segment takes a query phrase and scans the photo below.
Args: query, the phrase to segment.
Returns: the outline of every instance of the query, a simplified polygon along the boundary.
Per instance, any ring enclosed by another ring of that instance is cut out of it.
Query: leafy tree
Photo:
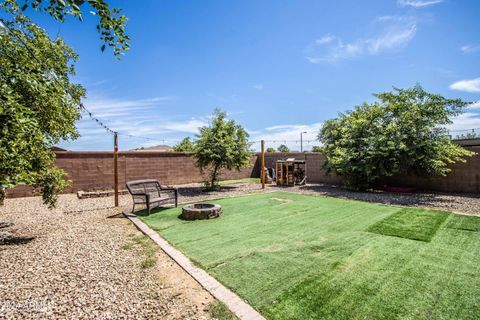
[[[44,202],[50,206],[55,204],[57,195],[68,183],[64,178],[64,172],[54,166],[54,154],[49,147],[61,140],[75,139],[79,136],[74,123],[80,118],[80,102],[85,93],[83,87],[71,83],[69,77],[75,74],[73,64],[77,59],[77,55],[61,39],[51,40],[43,30],[29,21],[24,14],[28,8],[48,14],[61,23],[68,14],[82,20],[82,12],[88,11],[100,17],[97,29],[103,42],[102,51],[108,46],[113,48],[114,54],[118,56],[124,51],[129,49],[129,38],[124,32],[127,18],[121,14],[121,9],[112,8],[103,0],[0,0],[0,67],[0,205],[3,201],[7,189],[20,184],[32,185],[35,189],[41,192]]]
[[[290,150],[286,145],[282,144],[276,149],[280,152],[286,153],[291,151]]]
[[[185,137],[181,142],[174,146],[174,151],[179,152],[194,152],[195,150],[195,144],[191,139],[190,137]]]
[[[0,200],[4,199],[6,190],[20,184],[32,185],[41,192],[45,203],[54,206],[56,194],[66,186],[68,182],[63,179],[64,172],[54,166],[54,154],[50,148],[61,140],[75,139],[79,136],[75,126],[75,121],[80,119],[79,103],[85,92],[84,87],[71,83],[69,77],[75,74],[71,62],[77,60],[77,55],[61,39],[51,40],[45,32],[23,16],[17,16],[15,29],[12,22],[6,22],[7,29],[0,33],[0,157]]]
[[[200,128],[200,133],[195,144],[195,156],[197,164],[202,171],[208,169],[209,180],[207,184],[210,188],[214,188],[218,187],[219,177],[222,169],[232,170],[234,169],[238,170],[249,165],[251,157],[248,140],[249,135],[246,130],[232,120],[228,120],[226,113],[219,110],[215,110],[210,125],[206,126]]]
[[[461,113],[462,108],[468,104],[459,99],[447,99],[439,95],[427,93],[423,88],[418,85],[409,89],[393,89],[395,90],[374,95],[380,100],[371,104],[365,103],[344,114],[340,114],[338,118],[326,121],[319,133],[318,139],[324,143],[323,151],[327,159],[326,167],[344,178],[346,186],[356,190],[363,190],[371,187],[374,182],[381,178],[401,174],[413,174],[422,176],[437,175],[446,175],[450,170],[447,165],[459,161],[465,161],[463,157],[472,155],[473,153],[452,142],[443,127],[451,122],[450,118]]]
[[[4,0],[0,0],[0,10],[15,17],[24,13],[30,8],[38,12],[46,13],[53,17],[56,21],[64,22],[66,17],[70,15],[82,21],[83,19],[83,12],[88,12],[93,15],[99,17],[99,22],[96,27],[102,42],[101,50],[104,51],[107,46],[112,48],[115,55],[118,56],[123,52],[129,49],[129,42],[130,38],[125,34],[125,26],[128,19],[121,13],[121,9],[117,8],[111,8],[106,1],[102,0]]]
[[[276,152],[275,148],[271,147],[268,147],[266,150],[266,152],[271,153]]]
[[[322,152],[322,147],[318,146],[313,146],[311,152]]]

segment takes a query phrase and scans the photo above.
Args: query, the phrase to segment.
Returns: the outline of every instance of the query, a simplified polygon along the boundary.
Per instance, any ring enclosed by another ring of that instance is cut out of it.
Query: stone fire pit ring
[[[183,207],[182,210],[181,218],[187,220],[198,220],[211,219],[219,217],[222,210],[221,206],[217,204],[193,203],[195,204],[188,204]]]

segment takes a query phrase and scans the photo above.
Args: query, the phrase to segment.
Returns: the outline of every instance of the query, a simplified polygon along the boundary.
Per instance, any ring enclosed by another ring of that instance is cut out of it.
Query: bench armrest
[[[143,193],[133,193],[131,194],[133,198],[134,199],[138,197],[143,198],[145,198],[145,202],[149,202],[150,196],[149,194]]]

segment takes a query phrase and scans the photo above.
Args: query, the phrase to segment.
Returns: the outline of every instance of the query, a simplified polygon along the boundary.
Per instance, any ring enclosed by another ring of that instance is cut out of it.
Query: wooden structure
[[[306,161],[302,160],[297,160],[291,158],[284,160],[276,160],[276,181],[277,185],[291,186],[298,185],[302,185],[306,184],[307,175],[306,174],[307,170],[306,165]]]

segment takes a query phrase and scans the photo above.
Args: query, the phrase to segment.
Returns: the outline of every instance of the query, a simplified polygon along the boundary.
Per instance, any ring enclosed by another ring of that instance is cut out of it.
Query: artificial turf
[[[438,211],[433,213],[429,210],[410,208],[405,208],[396,212],[384,219],[369,227],[368,231],[390,236],[394,236],[409,239],[430,242],[432,238],[440,227],[449,216],[449,212]]]
[[[222,217],[213,220],[185,221],[178,218],[182,208],[160,210],[142,219],[195,262],[250,303],[269,319],[480,319],[480,218],[460,216],[450,213],[417,209],[405,209],[356,201],[279,192],[216,200],[223,208]],[[428,227],[418,229],[419,223]]]

